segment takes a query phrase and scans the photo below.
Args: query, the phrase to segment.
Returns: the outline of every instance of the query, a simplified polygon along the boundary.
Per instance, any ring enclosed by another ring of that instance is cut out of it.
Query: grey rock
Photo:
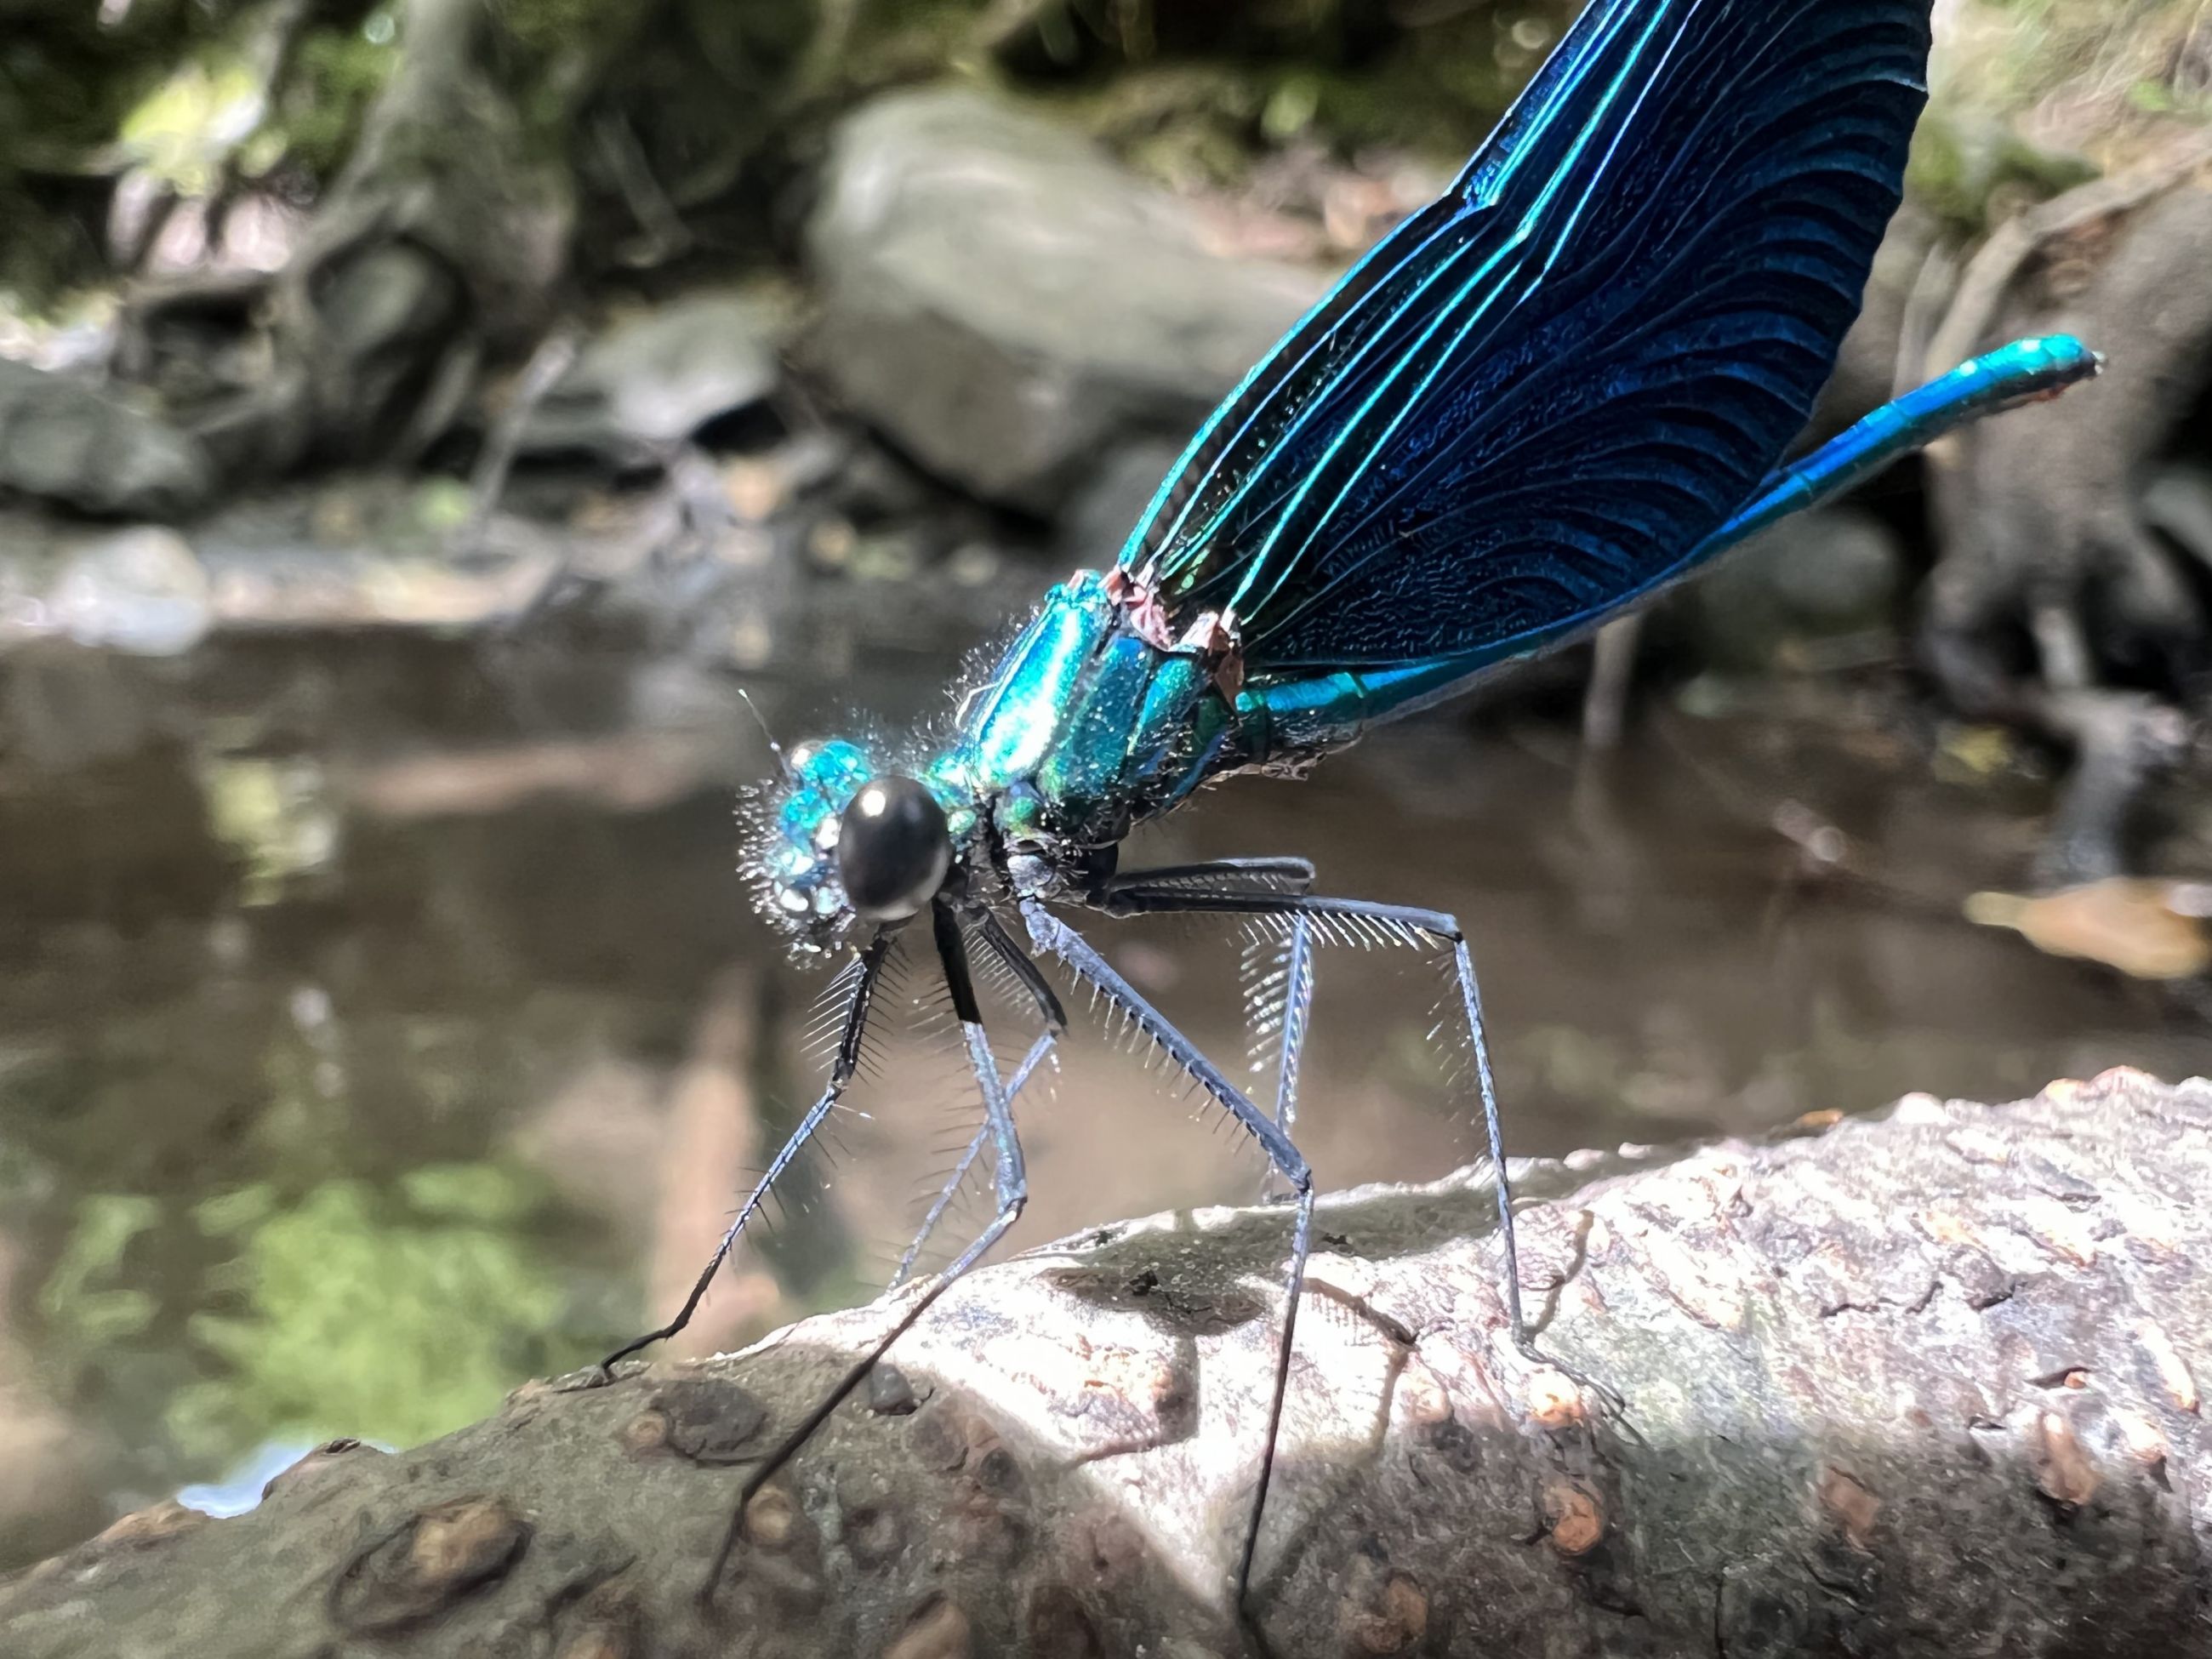
[[[205,501],[214,482],[206,452],[192,439],[89,382],[0,358],[0,489],[98,514],[162,519],[191,513]]]
[[[653,465],[718,416],[748,408],[768,397],[778,385],[785,308],[761,296],[720,291],[688,296],[617,325],[586,347],[524,423],[520,447],[526,453],[583,452],[619,466]]]
[[[2153,478],[2143,494],[2142,514],[2145,523],[2201,565],[2212,568],[2212,469],[2178,463],[2161,469]]]
[[[1182,445],[1163,439],[1139,440],[1115,449],[1071,498],[1059,521],[1059,550],[1085,568],[1100,568],[1114,560],[1129,532],[1146,511],[1163,479],[1180,458]]]
[[[188,544],[173,531],[157,526],[139,526],[103,537],[68,557],[44,599],[46,626],[81,645],[149,656],[179,655],[201,642],[213,624],[213,602],[209,575]]]
[[[1223,257],[1210,250],[1194,209],[1133,177],[1081,135],[967,89],[942,88],[884,96],[850,117],[837,131],[806,241],[823,301],[810,357],[844,401],[937,475],[994,502],[1050,514],[1121,441],[1141,433],[1181,440],[1327,286],[1322,274],[1278,262]]]

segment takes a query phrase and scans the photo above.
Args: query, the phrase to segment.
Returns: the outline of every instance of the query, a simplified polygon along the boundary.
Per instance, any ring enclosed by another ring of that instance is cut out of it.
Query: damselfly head
[[[945,884],[956,861],[956,825],[949,807],[964,826],[973,817],[938,789],[883,765],[858,744],[839,739],[799,746],[783,757],[784,782],[771,787],[758,805],[749,855],[763,913],[804,951],[832,948],[855,921],[894,922],[916,915]]]

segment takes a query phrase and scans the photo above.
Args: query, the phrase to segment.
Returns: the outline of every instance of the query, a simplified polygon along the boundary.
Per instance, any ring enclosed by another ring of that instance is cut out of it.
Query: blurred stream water
[[[616,703],[600,690],[536,698],[520,720],[465,653],[385,646],[194,685],[197,737],[128,744],[64,769],[10,769],[0,799],[0,1567],[70,1541],[122,1506],[220,1474],[261,1447],[343,1434],[404,1445],[471,1419],[526,1376],[573,1367],[669,1310],[773,1137],[815,1086],[799,1036],[821,976],[787,965],[745,908],[731,806],[759,743],[727,707],[703,721],[575,717]],[[2212,1069],[2212,1035],[2170,995],[1960,921],[1965,894],[2022,881],[2049,802],[2032,776],[1963,767],[1897,732],[1880,699],[1739,707],[1692,687],[1601,765],[1580,758],[1570,721],[1542,712],[1439,716],[1384,733],[1301,782],[1239,781],[1138,841],[1128,862],[1295,850],[1317,861],[1325,889],[1452,909],[1476,939],[1515,1152],[1764,1130],[1812,1111],[1875,1109],[1912,1089],[2002,1099],[2122,1062],[2172,1074]],[[710,1303],[697,1346],[728,1343],[877,1282],[971,1117],[959,1091],[927,1086],[917,1037],[898,1037],[805,1193]],[[1475,1156],[1476,1127],[1429,1034],[1438,983],[1421,963],[1349,951],[1324,957],[1300,1136],[1325,1184],[1436,1176]],[[1249,1197],[1259,1170],[1218,1127],[1087,1031],[1024,1113],[1035,1198],[1018,1243],[1129,1212]],[[1099,923],[1100,943],[1212,1053],[1242,1066],[1237,939],[1218,924]],[[1792,800],[1837,826],[1869,882],[1814,881],[1771,817]],[[921,707],[947,661],[941,650],[866,696],[890,713]],[[780,723],[813,726],[852,688],[817,683],[769,704]]]

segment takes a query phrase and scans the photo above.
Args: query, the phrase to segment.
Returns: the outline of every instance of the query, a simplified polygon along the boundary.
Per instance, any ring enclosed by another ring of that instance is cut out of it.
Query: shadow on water
[[[744,907],[730,805],[758,746],[726,688],[587,659],[523,677],[460,649],[369,642],[306,657],[275,648],[174,677],[52,662],[12,682],[19,749],[0,768],[0,1490],[1,1565],[65,1543],[117,1507],[220,1472],[259,1445],[342,1434],[407,1444],[480,1414],[515,1380],[580,1363],[668,1309],[811,1082],[803,1042],[813,981],[785,963]],[[1299,783],[1239,782],[1139,839],[1128,862],[1297,851],[1317,861],[1325,889],[1454,910],[1476,939],[1514,1152],[1766,1129],[1814,1110],[1873,1109],[1910,1090],[2002,1098],[2121,1062],[2171,1073],[2212,1069],[2212,1039],[2160,994],[1957,920],[1967,892],[2022,881],[2047,801],[2032,781],[1951,783],[1881,715],[1832,702],[1817,714],[1656,713],[1601,767],[1579,758],[1569,726],[1534,715],[1433,718],[1381,736]],[[975,1121],[921,1034],[897,1035],[799,1199],[708,1305],[699,1346],[728,1344],[807,1308],[864,1295]],[[1436,1176],[1475,1153],[1455,1051],[1431,1041],[1440,983],[1422,963],[1343,951],[1325,957],[1299,1135],[1325,1185]],[[1260,1170],[1215,1124],[1097,1039],[1073,1043],[1053,1088],[1024,1102],[1034,1200],[1017,1241],[1033,1243],[1115,1216],[1247,1196]],[[1226,1064],[1245,1052],[1237,941],[1216,925],[1132,921],[1095,929],[1115,963]],[[1814,881],[1771,816],[1795,800],[1843,833],[1860,879]],[[943,667],[940,650],[870,700],[918,708]],[[769,707],[781,725],[814,724],[829,690]]]

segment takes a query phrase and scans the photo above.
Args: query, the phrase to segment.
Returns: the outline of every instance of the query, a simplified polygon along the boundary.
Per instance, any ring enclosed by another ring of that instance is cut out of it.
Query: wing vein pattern
[[[1233,608],[1249,670],[1263,673],[1378,666],[1442,657],[1487,660],[1543,649],[1663,582],[1755,489],[1805,424],[1859,305],[1872,257],[1899,199],[1910,135],[1924,100],[1929,0],[1591,0],[1567,41],[1447,192],[1377,245],[1245,380],[1203,427],[1122,550],[1125,567],[1152,569],[1173,616]]]

